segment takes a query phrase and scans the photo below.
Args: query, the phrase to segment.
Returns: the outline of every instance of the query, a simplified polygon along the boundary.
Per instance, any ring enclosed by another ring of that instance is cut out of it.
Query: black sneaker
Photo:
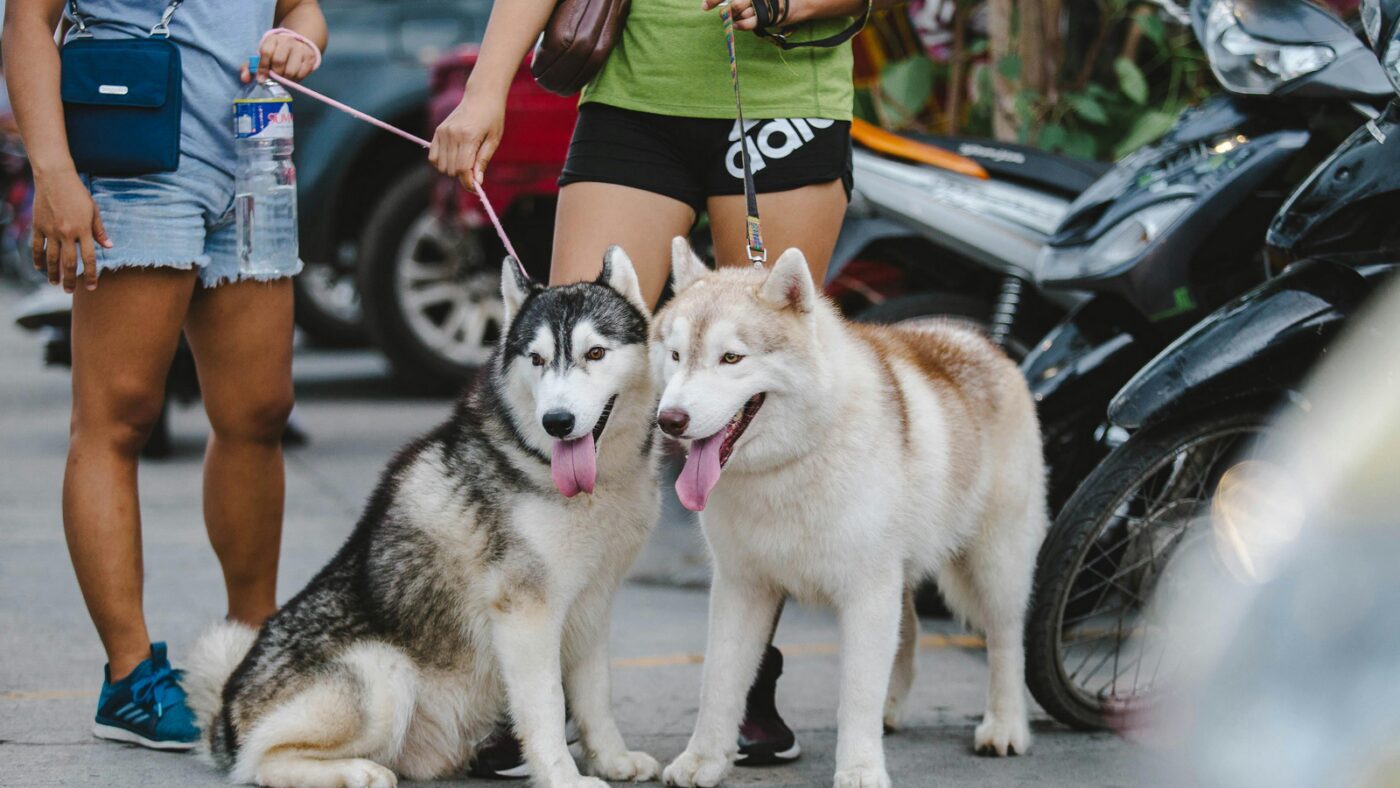
[[[469,776],[491,779],[524,779],[529,777],[529,770],[524,758],[521,744],[508,722],[501,722],[487,739],[481,743],[468,770]],[[572,718],[566,721],[566,741],[571,747],[579,740],[580,734]]]
[[[782,673],[783,657],[778,649],[769,644],[764,654],[757,677],[748,694],[745,718],[740,727],[739,750],[735,764],[745,766],[760,766],[786,764],[796,760],[802,752],[794,734],[777,712],[775,703],[776,681]]]
[[[524,779],[529,777],[529,769],[525,762],[520,742],[514,735],[508,723],[503,723],[498,725],[491,735],[481,743],[469,768],[469,775],[473,777],[492,779]]]

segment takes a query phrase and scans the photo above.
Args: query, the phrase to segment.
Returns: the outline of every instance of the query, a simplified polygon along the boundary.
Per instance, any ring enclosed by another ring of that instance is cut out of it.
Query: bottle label
[[[293,121],[290,98],[276,98],[274,99],[242,99],[234,101],[234,125],[235,137],[239,139],[293,139]]]

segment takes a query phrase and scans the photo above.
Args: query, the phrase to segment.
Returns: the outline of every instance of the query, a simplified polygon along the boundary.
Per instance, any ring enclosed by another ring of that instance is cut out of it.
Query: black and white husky
[[[614,781],[654,778],[658,762],[626,747],[610,709],[608,626],[614,593],[654,524],[659,506],[653,433],[655,399],[648,372],[648,317],[631,261],[614,246],[597,281],[546,289],[522,279],[509,259],[503,267],[507,328],[495,357],[444,424],[405,448],[389,464],[352,535],[326,567],[258,632],[231,624],[218,624],[197,642],[186,683],[213,758],[237,781],[274,786],[393,786],[398,773],[417,780],[444,776],[461,768],[503,713],[509,711],[537,786],[605,786],[600,779],[581,776],[565,741],[565,697],[582,734],[589,772]]]

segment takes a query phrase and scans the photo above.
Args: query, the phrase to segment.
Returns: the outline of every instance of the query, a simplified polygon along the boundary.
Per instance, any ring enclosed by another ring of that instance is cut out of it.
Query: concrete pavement
[[[39,340],[12,327],[8,315],[16,296],[0,288],[0,568],[0,785],[196,786],[225,784],[221,776],[193,757],[152,752],[96,741],[88,733],[104,660],[67,562],[58,506],[69,398],[66,371],[41,369]],[[381,466],[399,444],[445,417],[447,401],[404,397],[386,381],[384,366],[372,353],[302,350],[295,361],[300,413],[314,442],[288,454],[287,512],[280,580],[284,598],[299,589],[347,534]],[[1030,785],[1117,786],[1160,782],[1161,757],[1111,735],[1074,733],[1035,711],[1036,746],[1031,756],[1000,760],[977,758],[970,753],[971,731],[980,712],[985,675],[985,654],[951,622],[926,621],[907,729],[886,739],[887,758],[895,785]],[[695,714],[705,630],[705,592],[640,581],[704,578],[695,531],[683,523],[664,524],[616,604],[613,636],[615,706],[628,743],[667,761],[683,749]],[[145,463],[141,471],[147,579],[147,613],[154,638],[169,640],[176,665],[201,626],[223,614],[221,581],[201,524],[199,462],[207,425],[198,407],[179,409],[174,420],[177,454],[170,460]],[[776,639],[787,655],[787,673],[780,684],[779,707],[797,731],[806,754],[797,764],[781,769],[737,769],[730,784],[774,786],[829,785],[834,761],[837,672],[834,619],[825,611],[789,607]]]

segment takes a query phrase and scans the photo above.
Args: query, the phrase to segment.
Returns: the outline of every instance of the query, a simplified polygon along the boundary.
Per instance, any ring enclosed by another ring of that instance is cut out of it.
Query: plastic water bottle
[[[292,274],[298,265],[298,235],[295,167],[292,162],[293,138],[292,97],[273,80],[259,81],[255,78],[241,90],[233,105],[237,167],[235,175],[235,206],[238,254],[241,272],[259,278],[271,278]],[[256,76],[260,58],[249,57],[249,71]]]

